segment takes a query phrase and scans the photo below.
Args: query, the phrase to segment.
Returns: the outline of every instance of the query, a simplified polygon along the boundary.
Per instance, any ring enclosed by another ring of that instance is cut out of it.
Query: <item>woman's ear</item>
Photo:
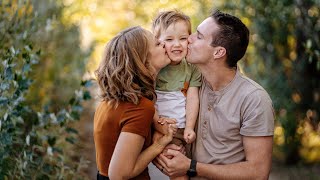
[[[224,47],[218,46],[219,47],[215,47],[215,49],[213,53],[215,53],[213,55],[215,59],[218,59],[226,55],[226,49]]]

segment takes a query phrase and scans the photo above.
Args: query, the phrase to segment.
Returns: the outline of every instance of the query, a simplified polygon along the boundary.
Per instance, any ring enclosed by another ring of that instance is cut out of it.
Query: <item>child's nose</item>
[[[192,43],[192,33],[188,38],[188,42],[191,43]]]
[[[175,40],[174,45],[179,46],[181,44],[179,40]]]

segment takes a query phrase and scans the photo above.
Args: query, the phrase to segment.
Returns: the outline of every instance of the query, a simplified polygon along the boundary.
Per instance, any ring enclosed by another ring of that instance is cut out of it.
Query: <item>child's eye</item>
[[[185,37],[183,38],[180,39],[182,40],[187,40],[187,38]]]
[[[170,39],[166,39],[164,40],[169,42],[173,40],[174,39],[168,38]]]

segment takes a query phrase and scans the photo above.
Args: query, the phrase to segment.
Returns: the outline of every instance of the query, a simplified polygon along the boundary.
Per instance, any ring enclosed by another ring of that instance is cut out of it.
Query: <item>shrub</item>
[[[74,157],[66,150],[74,145],[77,141],[77,130],[72,128],[71,123],[79,119],[82,109],[81,102],[90,99],[90,93],[85,89],[91,85],[91,81],[82,81],[80,89],[75,91],[74,95],[68,102],[68,107],[59,109],[55,112],[51,111],[49,106],[43,107],[41,111],[35,110],[30,103],[26,102],[26,97],[30,91],[30,87],[34,80],[30,75],[34,70],[34,66],[41,61],[40,57],[47,52],[41,52],[40,48],[34,47],[36,43],[31,36],[41,27],[37,23],[37,13],[33,12],[33,7],[30,1],[27,0],[23,1],[0,1],[0,56],[1,60],[0,69],[0,172],[0,179],[58,179],[82,178],[79,173],[81,169],[87,162],[83,159],[69,159]]]

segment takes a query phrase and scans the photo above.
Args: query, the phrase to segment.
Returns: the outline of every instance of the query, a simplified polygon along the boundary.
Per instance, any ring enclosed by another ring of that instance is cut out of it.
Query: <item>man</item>
[[[198,67],[203,76],[203,83],[200,92],[200,109],[198,121],[196,129],[197,137],[193,150],[193,158],[189,159],[180,152],[173,149],[170,149],[157,157],[156,166],[169,176],[180,176],[186,174],[197,179],[268,179],[271,167],[274,120],[273,108],[271,100],[267,92],[259,85],[252,80],[242,75],[239,71],[236,63],[245,55],[249,40],[249,32],[246,26],[237,18],[219,11],[215,11],[197,27],[197,32],[189,36],[189,42],[187,60]],[[166,157],[172,155],[172,160]]]

